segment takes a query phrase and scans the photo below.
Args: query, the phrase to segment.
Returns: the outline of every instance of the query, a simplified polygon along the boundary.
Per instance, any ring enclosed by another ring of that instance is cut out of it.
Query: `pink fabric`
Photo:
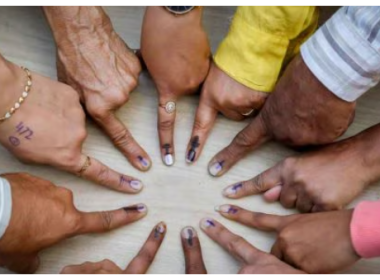
[[[358,255],[364,258],[371,258],[380,256],[380,201],[373,202],[369,201],[362,202],[355,208],[351,222],[351,237],[354,248]]]

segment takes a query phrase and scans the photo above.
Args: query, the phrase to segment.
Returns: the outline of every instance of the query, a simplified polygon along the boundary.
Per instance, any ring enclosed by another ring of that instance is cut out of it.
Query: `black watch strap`
[[[166,9],[170,12],[174,14],[179,15],[185,14],[189,12],[195,8],[197,6],[165,6]]]

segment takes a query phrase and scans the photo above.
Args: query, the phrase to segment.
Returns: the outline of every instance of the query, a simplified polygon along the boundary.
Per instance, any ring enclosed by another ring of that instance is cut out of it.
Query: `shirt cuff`
[[[350,228],[351,232],[351,238],[353,246],[358,255],[364,258],[371,258],[380,256],[380,201],[373,202],[369,201],[362,202],[355,208],[351,222]]]
[[[323,84],[332,92],[343,100],[351,102],[356,100],[363,94],[378,83],[380,79],[380,52],[373,47],[369,41],[365,39],[354,22],[347,16],[345,6],[334,14],[306,43],[301,46],[301,54],[307,66],[319,80]]]
[[[5,179],[0,177],[0,239],[1,239],[5,232],[9,224],[11,216],[12,208],[12,203],[11,188],[9,182]]]
[[[314,31],[317,25],[318,11],[315,7],[238,7],[227,35],[219,46],[214,58],[215,63],[218,67],[235,80],[244,85],[252,89],[270,93],[274,88],[283,69],[286,65],[299,51],[299,47]]]

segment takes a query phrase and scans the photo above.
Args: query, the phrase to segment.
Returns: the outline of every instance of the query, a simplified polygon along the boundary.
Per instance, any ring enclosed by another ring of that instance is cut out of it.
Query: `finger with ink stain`
[[[203,260],[201,247],[199,239],[196,230],[192,227],[189,226],[182,229],[181,234],[182,247],[184,252],[185,260],[186,274],[206,274],[207,272],[205,265]]]

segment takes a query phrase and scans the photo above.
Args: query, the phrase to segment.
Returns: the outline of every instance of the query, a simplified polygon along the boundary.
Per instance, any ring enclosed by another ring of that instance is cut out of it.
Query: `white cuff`
[[[9,224],[11,216],[12,208],[12,203],[11,188],[9,182],[5,179],[0,177],[0,239],[1,239],[5,232]]]
[[[378,48],[378,38],[372,35],[379,31],[378,24],[369,29],[371,19],[378,17],[380,13],[380,9],[375,7],[343,7],[332,16],[301,48],[301,54],[307,66],[313,73],[329,90],[342,99],[350,102],[354,101],[367,91],[378,83],[380,79],[380,48]],[[357,9],[358,12],[353,11],[350,9]]]

